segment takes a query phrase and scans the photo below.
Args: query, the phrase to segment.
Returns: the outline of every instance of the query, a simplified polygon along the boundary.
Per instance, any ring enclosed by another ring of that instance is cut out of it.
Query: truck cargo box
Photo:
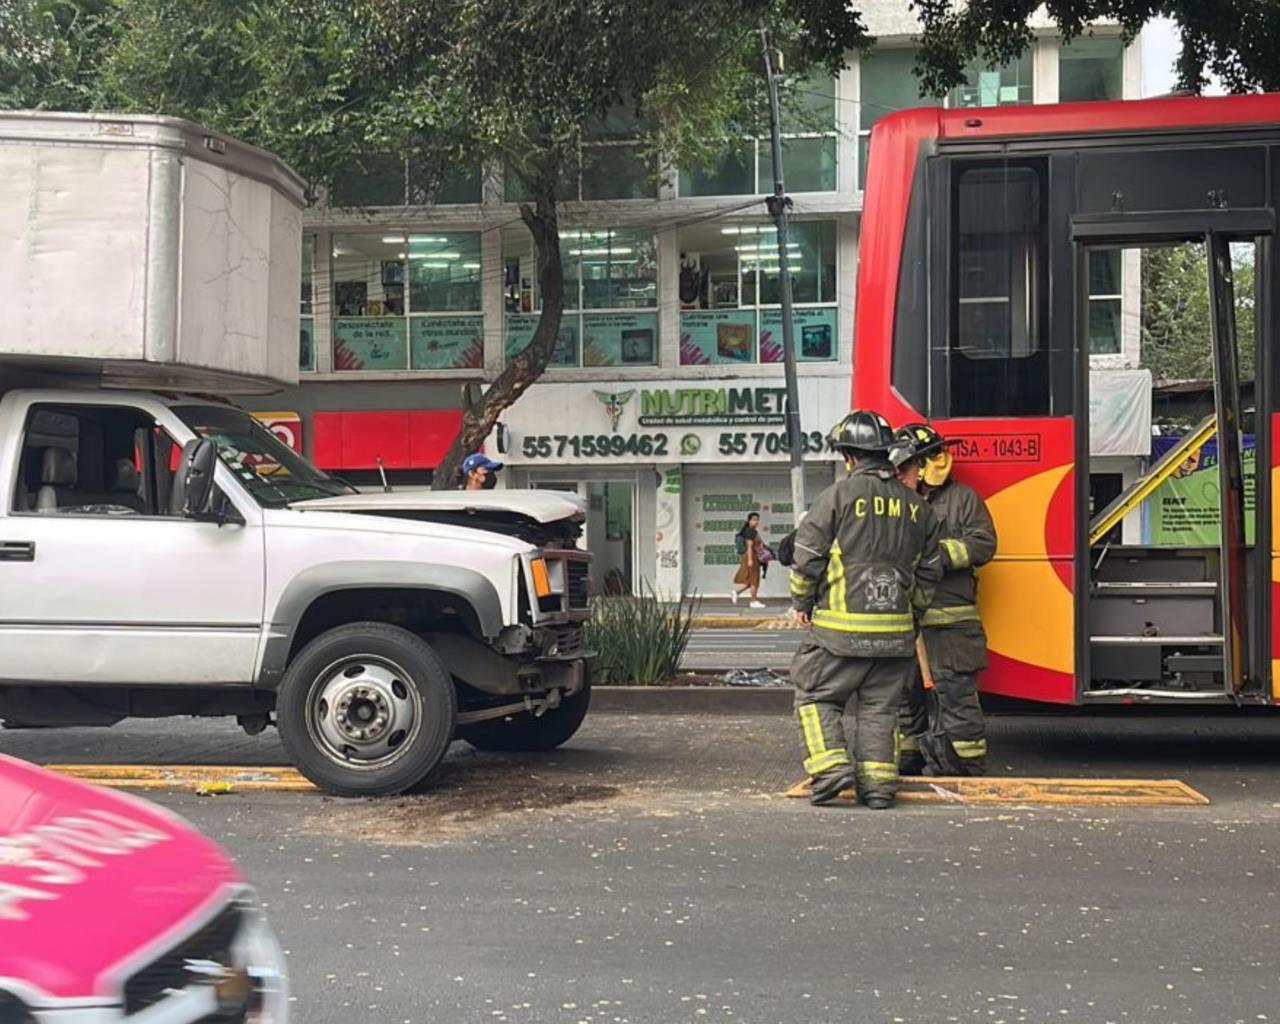
[[[270,390],[297,380],[303,181],[275,156],[185,121],[163,117],[0,111],[0,377],[49,370],[72,371],[109,385],[249,392]]]

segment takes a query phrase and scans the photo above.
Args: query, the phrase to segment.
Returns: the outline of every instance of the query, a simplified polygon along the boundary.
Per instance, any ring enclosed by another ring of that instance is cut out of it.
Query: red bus
[[[1272,253],[1280,195],[1280,94],[958,110],[918,109],[885,116],[872,130],[857,287],[853,403],[882,411],[895,425],[924,419],[959,441],[955,474],[984,494],[998,526],[999,553],[980,575],[980,606],[989,641],[990,665],[981,684],[990,693],[1054,703],[1274,703],[1280,700],[1280,534],[1273,504],[1277,457],[1277,366],[1273,356],[1280,283]],[[1173,379],[1161,360],[1167,332],[1151,318],[1171,312],[1144,289],[1149,275],[1178,263],[1182,272],[1173,299],[1203,304],[1203,329],[1179,337],[1200,370],[1197,379]]]

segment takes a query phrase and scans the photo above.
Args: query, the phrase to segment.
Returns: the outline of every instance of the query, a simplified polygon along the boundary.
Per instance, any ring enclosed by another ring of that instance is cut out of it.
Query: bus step
[[[1212,594],[1216,592],[1219,584],[1213,580],[1127,581],[1112,580],[1099,582],[1094,585],[1095,592],[1124,594],[1129,596],[1144,595],[1152,593],[1186,595]]]
[[[1095,645],[1182,646],[1205,645],[1210,646],[1221,645],[1224,639],[1219,635],[1186,635],[1182,636],[1170,635],[1142,636],[1126,635],[1095,635],[1090,637],[1091,644]]]
[[[1223,692],[1222,636],[1194,634],[1161,636],[1095,635],[1090,638],[1090,675],[1094,690],[1133,686],[1157,686],[1170,691],[1194,693],[1205,692]]]

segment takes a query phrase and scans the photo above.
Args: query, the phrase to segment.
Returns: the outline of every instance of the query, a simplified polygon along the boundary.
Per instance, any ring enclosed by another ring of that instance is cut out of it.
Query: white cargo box
[[[105,384],[246,392],[268,390],[298,380],[302,183],[298,175],[271,154],[181,120],[149,116],[65,114],[0,111],[0,366],[69,370],[95,376]]]

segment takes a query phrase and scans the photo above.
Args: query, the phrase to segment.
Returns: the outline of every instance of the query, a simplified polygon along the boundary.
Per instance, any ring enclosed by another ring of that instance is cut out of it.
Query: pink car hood
[[[193,921],[212,911],[241,880],[235,866],[219,847],[168,812],[142,800],[65,778],[0,754],[0,990],[10,986],[47,1000],[115,1000],[129,974],[182,939]]]

